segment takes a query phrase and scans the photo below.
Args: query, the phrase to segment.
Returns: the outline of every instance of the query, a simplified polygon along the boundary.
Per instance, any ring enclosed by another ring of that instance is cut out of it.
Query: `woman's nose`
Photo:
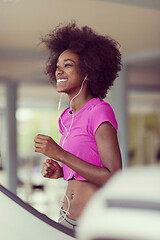
[[[62,67],[58,67],[56,70],[57,75],[58,74],[62,74],[64,71]]]

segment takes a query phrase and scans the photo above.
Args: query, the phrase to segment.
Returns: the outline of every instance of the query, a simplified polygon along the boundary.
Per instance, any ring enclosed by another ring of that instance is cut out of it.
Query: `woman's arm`
[[[108,122],[105,122],[100,125],[95,134],[96,141],[100,157],[101,161],[102,161],[102,165],[112,173],[122,168],[122,162],[120,150],[118,141],[117,137],[117,133],[114,127]]]
[[[43,135],[38,135],[35,139],[35,152],[40,152],[47,156],[55,159],[63,163],[69,167],[83,177],[89,181],[98,185],[101,186],[109,179],[111,175],[121,168],[122,166],[121,156],[118,143],[116,131],[109,122],[103,122],[98,128],[95,134],[95,137],[103,167],[99,167],[84,161],[72,154],[62,149],[59,145],[55,143],[53,139],[47,136]]]

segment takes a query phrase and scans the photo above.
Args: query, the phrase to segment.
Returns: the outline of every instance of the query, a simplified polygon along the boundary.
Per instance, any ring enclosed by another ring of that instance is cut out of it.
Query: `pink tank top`
[[[59,146],[63,145],[63,149],[69,152],[78,157],[84,161],[92,164],[98,166],[102,167],[101,159],[99,155],[95,137],[96,130],[97,130],[101,123],[106,122],[110,122],[117,132],[117,122],[113,110],[109,104],[98,98],[92,98],[84,107],[74,114],[74,118],[72,120],[72,114],[70,113],[71,109],[67,108],[61,115],[59,119],[59,130],[62,135]],[[74,178],[77,180],[87,180],[81,176],[64,164],[62,164],[63,168],[64,179],[67,180]]]

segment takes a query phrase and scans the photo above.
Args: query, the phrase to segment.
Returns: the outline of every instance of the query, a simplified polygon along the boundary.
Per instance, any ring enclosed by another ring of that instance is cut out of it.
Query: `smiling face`
[[[56,71],[55,74],[57,82],[57,91],[59,92],[63,92],[69,94],[76,94],[79,90],[81,86],[84,76],[81,71],[79,65],[79,59],[78,55],[69,50],[65,50],[59,57],[57,63]]]

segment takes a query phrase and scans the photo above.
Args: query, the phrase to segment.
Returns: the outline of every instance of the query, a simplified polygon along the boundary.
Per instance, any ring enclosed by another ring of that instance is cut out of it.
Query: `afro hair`
[[[103,99],[106,97],[108,90],[113,84],[114,81],[118,75],[118,73],[121,69],[121,54],[119,50],[119,44],[109,36],[100,35],[93,31],[90,27],[86,26],[79,28],[74,21],[68,24],[61,24],[43,38],[42,37],[42,41],[46,46],[50,53],[50,55],[46,67],[46,72],[50,77],[51,81],[56,82],[55,74],[57,62],[59,55],[64,51],[68,49],[79,56],[80,68],[83,74],[88,74],[89,86],[91,93],[93,97],[97,97]]]

